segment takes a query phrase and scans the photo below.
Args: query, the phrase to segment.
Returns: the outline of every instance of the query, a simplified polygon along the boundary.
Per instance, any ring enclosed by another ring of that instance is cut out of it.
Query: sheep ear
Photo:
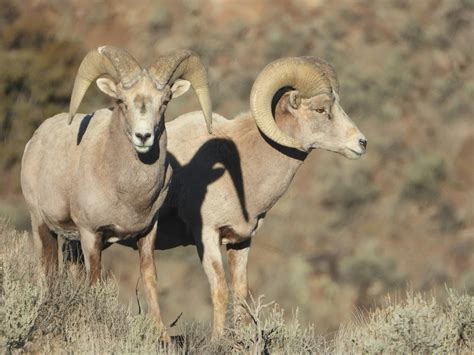
[[[292,108],[296,109],[300,106],[301,100],[301,99],[300,95],[298,91],[292,91],[289,96],[288,99],[289,103]]]
[[[117,91],[117,87],[115,83],[112,79],[108,78],[100,78],[96,80],[96,83],[99,89],[104,93],[118,100],[119,96]]]
[[[188,91],[191,85],[190,81],[179,79],[175,81],[171,88],[172,94],[172,98],[176,98],[180,96]]]

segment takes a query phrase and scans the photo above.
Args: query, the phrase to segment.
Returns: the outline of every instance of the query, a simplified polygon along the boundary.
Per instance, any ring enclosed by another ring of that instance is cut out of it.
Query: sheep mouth
[[[344,154],[347,158],[356,160],[357,159],[358,159],[363,155],[365,154],[365,151],[360,151],[347,147]]]
[[[134,147],[137,152],[143,154],[149,152],[151,148],[151,146],[143,145],[138,145],[134,144]]]
[[[360,156],[361,156],[366,152],[362,151],[362,152],[354,150],[354,149],[349,148],[350,150],[351,151],[357,155]]]

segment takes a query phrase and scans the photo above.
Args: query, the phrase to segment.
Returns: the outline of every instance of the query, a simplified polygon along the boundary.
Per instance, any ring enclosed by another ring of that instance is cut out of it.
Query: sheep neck
[[[126,124],[126,120],[120,109],[117,106],[113,111],[109,127],[110,134],[105,138],[104,147],[104,159],[102,159],[105,165],[104,169],[111,191],[116,191],[122,201],[130,205],[139,208],[150,207],[154,204],[163,184],[163,181],[166,152],[166,130],[156,139],[151,151],[146,154],[138,154],[134,148],[128,136]]]
[[[264,214],[270,209],[287,190],[291,183],[298,169],[304,161],[308,154],[295,149],[282,146],[272,141],[267,137],[256,127],[252,121],[251,128],[247,133],[244,138],[251,147],[253,151],[258,152],[253,159],[246,159],[241,163],[244,164],[244,170],[251,171],[252,176],[258,177],[253,185],[245,187],[252,190],[248,192],[249,201],[252,200],[256,210],[254,212],[258,214]],[[291,115],[276,111],[275,119],[280,129],[286,134],[291,136],[295,136],[298,129],[295,119]],[[253,118],[249,115],[249,119],[253,121]]]

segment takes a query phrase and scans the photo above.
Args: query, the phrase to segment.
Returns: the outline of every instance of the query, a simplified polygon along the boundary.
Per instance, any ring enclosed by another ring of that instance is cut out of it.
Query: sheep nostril
[[[141,140],[143,144],[144,143],[145,143],[147,139],[151,137],[151,133],[135,133],[135,136]]]
[[[367,140],[362,138],[360,139],[359,140],[359,144],[362,145],[365,149],[367,146]]]

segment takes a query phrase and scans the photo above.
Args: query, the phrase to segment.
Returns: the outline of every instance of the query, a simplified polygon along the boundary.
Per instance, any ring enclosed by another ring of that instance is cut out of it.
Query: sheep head
[[[204,101],[203,111],[212,112],[205,68],[195,54],[176,60],[176,54],[183,51],[176,51],[159,58],[156,63],[147,70],[140,67],[138,63],[127,51],[109,46],[104,46],[90,52],[86,55],[79,68],[72,93],[69,114],[69,125],[72,120],[89,85],[95,80],[100,90],[106,94],[116,99],[118,107],[125,121],[126,134],[138,153],[147,153],[161,134],[164,128],[164,113],[170,100],[184,94],[192,84],[202,104]],[[210,127],[210,113],[206,118]],[[158,82],[157,77],[167,79]],[[169,65],[160,65],[164,63]]]
[[[207,75],[205,68],[197,54],[190,50],[176,50],[165,55],[159,57],[156,61],[149,69],[151,76],[154,80],[157,88],[161,88],[170,83],[180,78],[188,81],[193,88],[202,108],[209,134],[212,133],[212,107],[209,90]]]
[[[276,60],[265,67],[256,79],[252,89],[250,102],[252,113],[260,130],[270,139],[281,145],[301,150],[306,152],[315,148],[319,148],[334,151],[355,160],[365,153],[367,142],[364,136],[340,106],[339,99],[339,86],[334,69],[327,62],[315,57],[295,57]],[[277,109],[289,114],[296,119],[297,129],[295,135],[291,137],[281,131],[274,119],[272,113],[272,101],[277,93],[286,90],[279,100]]]

